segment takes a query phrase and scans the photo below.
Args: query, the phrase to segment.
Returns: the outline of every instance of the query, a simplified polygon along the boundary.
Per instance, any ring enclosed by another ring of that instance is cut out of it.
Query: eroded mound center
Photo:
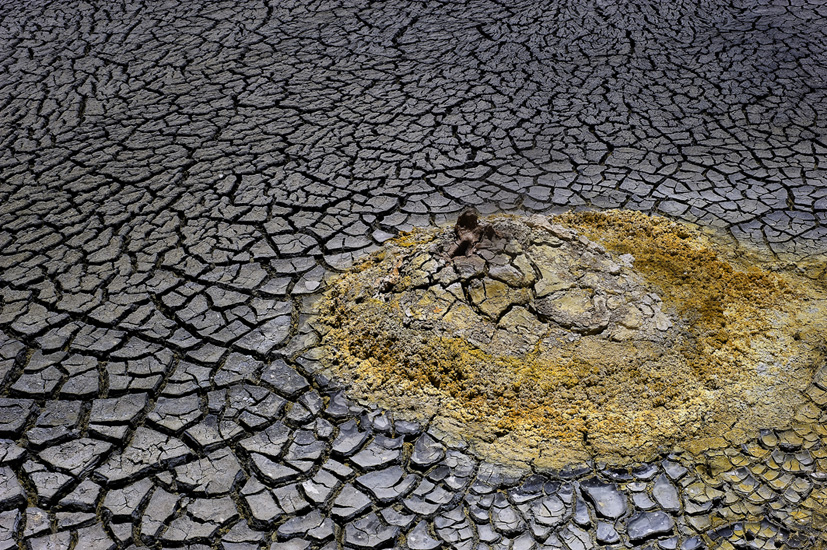
[[[621,461],[645,459],[662,447],[719,437],[741,438],[758,428],[788,425],[822,356],[818,334],[824,332],[827,297],[815,281],[776,269],[741,266],[731,251],[720,249],[698,231],[665,219],[628,212],[589,213],[521,219],[502,216],[483,221],[467,211],[453,228],[421,230],[400,238],[333,283],[320,306],[326,366],[352,384],[352,393],[396,410],[398,414],[429,420],[447,435],[462,438],[488,459],[556,467],[592,456]]]

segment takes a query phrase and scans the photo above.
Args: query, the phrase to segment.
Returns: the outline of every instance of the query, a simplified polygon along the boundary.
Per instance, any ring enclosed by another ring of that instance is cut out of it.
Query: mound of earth
[[[734,442],[759,428],[789,425],[817,366],[824,360],[820,336],[827,327],[827,296],[820,284],[755,257],[746,265],[741,251],[722,248],[696,229],[661,218],[620,211],[523,218],[502,216],[480,221],[474,212],[463,213],[453,228],[419,230],[398,238],[331,284],[319,307],[326,367],[351,385],[351,394],[394,410],[399,415],[427,421],[444,434],[468,442],[477,453],[490,460],[557,467],[590,457],[617,462],[644,460],[663,449],[681,445],[703,447],[704,442],[724,435]]]

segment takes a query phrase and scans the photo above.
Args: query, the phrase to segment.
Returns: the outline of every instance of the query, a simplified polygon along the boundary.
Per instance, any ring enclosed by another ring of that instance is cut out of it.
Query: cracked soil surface
[[[0,549],[128,549],[319,550],[379,548],[497,550],[620,548],[824,548],[827,519],[827,370],[819,368],[803,392],[805,399],[785,425],[721,433],[698,448],[672,447],[634,464],[588,459],[557,468],[518,469],[486,458],[433,423],[406,421],[372,403],[355,403],[346,381],[324,375],[316,310],[329,282],[405,231],[451,224],[463,209],[524,215],[625,208],[716,228],[738,242],[751,242],[822,281],[827,238],[827,7],[815,0],[582,1],[227,1],[127,0],[107,3],[8,0],[0,3]],[[546,313],[588,333],[615,321],[583,311],[566,321],[551,303]],[[573,293],[569,311],[586,299]]]

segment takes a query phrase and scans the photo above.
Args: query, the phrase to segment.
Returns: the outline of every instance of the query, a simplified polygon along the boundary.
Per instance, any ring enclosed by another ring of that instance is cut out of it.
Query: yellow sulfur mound
[[[400,415],[428,420],[447,436],[466,440],[478,454],[492,460],[556,467],[595,456],[616,462],[641,460],[674,445],[702,448],[723,436],[736,439],[759,428],[789,425],[816,368],[825,360],[819,334],[827,333],[827,296],[822,285],[774,264],[770,258],[750,257],[732,247],[723,247],[693,228],[664,219],[631,212],[569,213],[551,218],[494,217],[484,222],[459,248],[458,235],[471,235],[468,229],[419,230],[394,241],[333,283],[319,306],[326,366],[336,375],[350,382],[352,395],[392,408]]]

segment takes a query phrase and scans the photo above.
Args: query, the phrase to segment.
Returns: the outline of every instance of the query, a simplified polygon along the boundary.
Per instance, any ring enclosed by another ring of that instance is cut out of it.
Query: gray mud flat
[[[320,374],[320,334],[309,321],[331,274],[345,271],[401,232],[452,223],[464,208],[531,215],[580,208],[641,210],[713,227],[796,260],[826,250],[827,14],[822,2],[705,1],[567,2],[361,2],[276,0],[102,2],[7,0],[0,2],[0,548],[96,550],[148,548],[307,550],[378,547],[497,549],[625,547],[692,548],[812,548],[824,543],[827,463],[824,371],[808,386],[805,411],[786,428],[727,434],[700,455],[672,447],[645,463],[614,468],[598,461],[528,475],[483,461],[469,448],[445,446],[446,432],[350,401],[340,384]]]

